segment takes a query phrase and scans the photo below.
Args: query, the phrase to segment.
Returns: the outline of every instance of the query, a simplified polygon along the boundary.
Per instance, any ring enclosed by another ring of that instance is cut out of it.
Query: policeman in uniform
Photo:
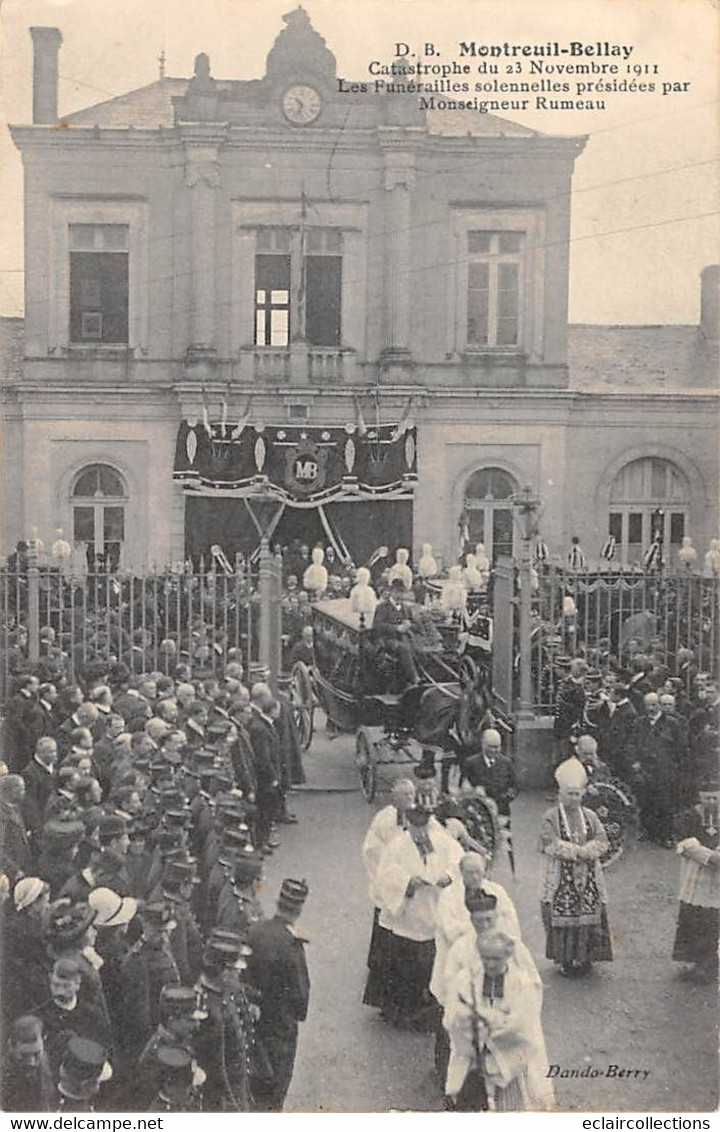
[[[258,1111],[282,1111],[293,1072],[297,1046],[298,1024],[306,1019],[309,1001],[310,983],[304,949],[305,941],[294,931],[309,891],[306,882],[286,878],[281,885],[275,916],[257,923],[250,928],[248,939],[253,952],[249,962],[248,977],[261,993],[261,1013],[256,1032],[269,1057],[273,1075],[267,1080],[253,1082],[253,1093]]]

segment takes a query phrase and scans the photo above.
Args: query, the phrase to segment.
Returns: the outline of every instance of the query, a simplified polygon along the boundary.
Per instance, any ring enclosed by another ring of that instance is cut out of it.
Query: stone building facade
[[[564,556],[574,534],[592,559],[611,529],[627,562],[648,548],[652,510],[664,509],[668,547],[690,534],[701,552],[718,530],[718,270],[705,270],[698,326],[608,327],[567,325],[572,168],[587,139],[544,135],[491,115],[419,110],[416,97],[340,91],[335,58],[301,7],[288,14],[258,80],[216,80],[207,56],[198,55],[192,79],[167,79],[64,117],[57,116],[58,29],[32,28],[35,56],[33,123],[11,127],[25,170],[25,319],[0,322],[3,451],[2,553],[35,529],[48,545],[56,529],[139,571],[221,546],[228,556],[251,545],[272,519],[275,538],[336,541],[360,561],[376,546],[431,543],[446,564],[456,556],[459,526],[493,553],[512,551],[517,539],[510,496],[529,485],[542,501],[542,534],[552,553]]]

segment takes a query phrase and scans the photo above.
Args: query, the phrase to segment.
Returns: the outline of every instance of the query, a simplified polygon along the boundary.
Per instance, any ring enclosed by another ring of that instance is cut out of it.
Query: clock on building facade
[[[282,98],[282,109],[285,116],[291,123],[298,125],[308,125],[315,121],[319,116],[322,106],[322,97],[313,87],[303,84],[294,84],[285,91]]]

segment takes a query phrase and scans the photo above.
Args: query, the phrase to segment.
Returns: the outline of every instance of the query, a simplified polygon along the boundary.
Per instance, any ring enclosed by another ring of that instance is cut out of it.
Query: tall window
[[[469,534],[471,543],[483,542],[489,559],[493,562],[500,555],[512,556],[515,548],[515,534],[512,496],[517,490],[517,485],[513,477],[500,468],[490,467],[475,472],[470,478],[466,487],[464,504],[468,519]]]
[[[125,507],[127,496],[125,485],[119,474],[107,465],[97,464],[87,467],[78,475],[72,495],[73,513],[73,536],[75,542],[85,543],[89,568],[116,570],[119,566],[122,547],[125,537]]]
[[[129,226],[121,224],[71,224],[70,229],[70,343],[93,343],[126,344],[128,340],[129,284]]]
[[[468,275],[467,317],[467,343],[469,347],[511,347],[519,345],[521,338],[521,319],[522,265],[524,234],[520,232],[475,231],[467,231]]]
[[[623,467],[612,483],[610,494],[609,532],[617,541],[620,552],[620,561],[628,565],[640,561],[653,540],[653,513],[659,510],[664,513],[662,520],[665,562],[669,565],[677,563],[677,553],[686,532],[690,492],[685,476],[671,461],[655,457],[647,457],[632,461]]]
[[[255,345],[287,347],[297,328],[299,337],[316,346],[340,346],[341,339],[342,235],[338,230],[309,228],[302,234],[298,229],[258,229],[255,262]]]

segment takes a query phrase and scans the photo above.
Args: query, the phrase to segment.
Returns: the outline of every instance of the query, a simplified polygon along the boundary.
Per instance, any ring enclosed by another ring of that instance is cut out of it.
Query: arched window
[[[609,531],[617,540],[621,561],[626,564],[641,561],[653,538],[653,512],[663,511],[664,560],[667,565],[676,564],[677,554],[687,527],[687,516],[690,500],[690,489],[685,476],[671,461],[657,457],[645,457],[630,462],[623,467],[613,481],[610,491]]]
[[[469,479],[465,491],[464,505],[468,521],[470,543],[484,542],[488,559],[495,561],[499,555],[513,555],[515,550],[515,530],[512,497],[518,490],[517,484],[512,476],[501,468],[489,467],[474,472]]]
[[[125,536],[125,506],[127,502],[127,489],[119,473],[109,465],[95,464],[87,467],[78,474],[72,493],[73,521],[73,536],[75,541],[86,545],[89,570],[102,569],[116,570],[119,565],[122,546]]]

